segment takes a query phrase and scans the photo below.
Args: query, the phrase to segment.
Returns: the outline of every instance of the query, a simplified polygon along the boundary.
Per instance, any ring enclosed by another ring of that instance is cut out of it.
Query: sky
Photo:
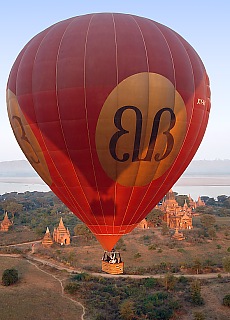
[[[25,158],[16,141],[9,123],[6,106],[5,94],[8,77],[12,66],[17,56],[26,43],[36,34],[57,22],[75,16],[98,12],[111,12],[128,13],[148,18],[163,24],[177,32],[190,43],[202,59],[210,79],[211,89],[211,101],[212,105],[209,123],[203,140],[193,160],[201,160],[230,159],[230,106],[228,100],[230,88],[229,74],[230,70],[230,0],[144,0],[106,1],[98,0],[92,1],[64,0],[41,0],[37,1],[25,0],[12,0],[1,2],[0,21],[0,36],[1,40],[0,53],[0,140],[1,144],[0,161],[20,160]]]

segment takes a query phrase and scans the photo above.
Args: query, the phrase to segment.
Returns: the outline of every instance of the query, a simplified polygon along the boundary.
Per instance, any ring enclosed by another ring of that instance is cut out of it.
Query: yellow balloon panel
[[[104,170],[111,179],[125,186],[144,186],[163,175],[167,169],[171,166],[177,156],[185,137],[186,132],[187,120],[186,108],[182,98],[173,85],[168,79],[158,74],[145,72],[136,74],[129,77],[117,85],[107,98],[103,106],[97,123],[96,134],[96,146],[99,159]]]
[[[7,106],[10,122],[14,133],[18,143],[29,161],[33,167],[45,182],[47,184],[51,187],[52,180],[41,148],[33,132],[21,111],[16,95],[8,89],[7,92]]]

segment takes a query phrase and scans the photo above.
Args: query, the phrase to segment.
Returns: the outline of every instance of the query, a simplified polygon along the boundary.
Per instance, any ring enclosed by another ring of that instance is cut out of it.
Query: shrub
[[[148,249],[149,250],[156,250],[156,246],[157,245],[153,244],[149,246]]]
[[[14,269],[14,268],[10,269],[6,269],[3,273],[2,278],[2,283],[4,286],[8,286],[15,283],[19,280],[18,274],[18,270]]]
[[[135,310],[133,301],[129,300],[125,300],[120,306],[120,311],[119,309],[121,317],[121,318],[125,320],[133,320],[135,315]]]
[[[138,252],[134,254],[134,258],[136,259],[141,257],[141,254]]]
[[[107,320],[106,316],[100,314],[96,316],[95,320]]]
[[[194,312],[193,317],[194,315],[194,320],[205,320],[205,315],[201,312]]]
[[[146,278],[145,280],[144,278],[144,283],[143,283],[146,288],[152,288],[156,286],[158,282],[157,281],[156,279],[152,278]]]
[[[79,273],[75,275],[74,275],[70,278],[75,281],[89,281],[91,280],[91,276],[89,274],[82,272],[84,273]]]
[[[80,286],[78,283],[70,283],[66,285],[64,289],[65,291],[66,292],[70,294],[74,294],[75,293],[79,290]]]
[[[189,279],[184,276],[180,276],[178,279],[178,280],[180,283],[187,284],[189,280],[187,280]]]
[[[201,288],[199,280],[195,280],[195,282],[194,280],[191,286],[191,300],[193,304],[198,306],[199,305],[203,305],[204,303],[204,301],[201,295]]]
[[[230,294],[226,295],[223,299],[223,305],[226,306],[230,307]]]

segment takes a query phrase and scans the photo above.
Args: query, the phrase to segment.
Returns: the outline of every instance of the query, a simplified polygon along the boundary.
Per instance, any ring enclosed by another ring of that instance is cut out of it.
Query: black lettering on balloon
[[[147,161],[151,161],[153,152],[155,146],[158,133],[159,129],[160,121],[161,117],[164,112],[169,112],[171,117],[170,120],[169,126],[167,130],[163,132],[164,136],[165,134],[167,139],[166,149],[164,153],[161,157],[159,153],[156,154],[154,158],[156,161],[160,161],[164,159],[169,155],[172,150],[174,143],[174,139],[170,131],[175,125],[176,119],[175,115],[172,109],[168,108],[161,108],[156,114],[154,118],[150,140],[147,153],[145,158],[144,159],[140,159],[138,160]]]
[[[119,129],[112,137],[110,141],[109,147],[111,155],[115,160],[120,162],[124,162],[128,160],[130,156],[129,153],[124,153],[122,158],[120,160],[118,157],[116,153],[116,149],[117,143],[119,139],[122,135],[130,133],[122,127],[121,119],[124,112],[124,111],[129,110],[133,110],[136,114],[136,130],[134,142],[134,149],[132,159],[132,161],[136,161],[134,159],[138,156],[140,144],[141,135],[142,127],[142,116],[141,112],[137,107],[133,106],[124,106],[117,110],[114,117],[114,123],[118,130]]]
[[[112,137],[109,144],[109,148],[111,155],[116,161],[123,162],[127,161],[130,157],[130,153],[124,153],[122,158],[118,158],[116,151],[116,147],[119,139],[122,136],[129,133],[122,125],[122,119],[123,113],[127,110],[133,110],[136,115],[136,128],[135,133],[133,153],[132,158],[132,162],[139,161],[151,161],[157,138],[159,129],[160,121],[163,113],[169,112],[170,116],[170,120],[169,125],[167,130],[163,132],[167,139],[166,147],[165,151],[161,157],[158,152],[154,157],[155,161],[160,161],[164,159],[169,155],[173,148],[174,143],[174,139],[170,131],[174,127],[176,122],[176,118],[174,113],[172,109],[168,108],[163,108],[158,111],[155,116],[153,122],[152,130],[147,152],[145,158],[139,158],[140,150],[140,146],[142,130],[142,113],[137,107],[133,106],[123,106],[115,112],[114,121],[115,126],[118,130]]]
[[[21,129],[21,138],[20,136],[21,140],[22,140],[29,144],[37,158],[38,159],[34,159],[31,155],[30,159],[31,161],[32,162],[36,164],[39,164],[40,162],[40,161],[36,153],[27,136],[22,123],[21,118],[17,116],[13,116],[12,119],[12,120],[16,120],[18,123]]]

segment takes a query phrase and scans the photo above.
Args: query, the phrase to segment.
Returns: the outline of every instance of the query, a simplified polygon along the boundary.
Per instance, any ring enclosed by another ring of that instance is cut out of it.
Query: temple
[[[13,224],[8,217],[8,215],[6,211],[3,221],[0,223],[0,231],[5,232],[7,232],[9,229]]]
[[[167,226],[171,229],[183,230],[187,229],[191,229],[193,228],[192,221],[192,208],[188,206],[186,200],[183,206],[184,207],[179,206],[176,200],[173,192],[172,189],[166,194],[165,199],[162,203],[158,208],[162,211],[164,212],[163,220],[166,222]]]
[[[54,228],[53,235],[53,241],[62,245],[69,245],[70,243],[70,233],[68,229],[64,225],[62,218],[61,217],[59,224],[60,225],[56,228]]]
[[[52,246],[53,242],[50,232],[48,227],[47,227],[45,235],[42,241],[42,245],[45,247],[49,247]]]
[[[137,228],[142,229],[149,229],[148,223],[146,219],[144,219],[138,224]]]

